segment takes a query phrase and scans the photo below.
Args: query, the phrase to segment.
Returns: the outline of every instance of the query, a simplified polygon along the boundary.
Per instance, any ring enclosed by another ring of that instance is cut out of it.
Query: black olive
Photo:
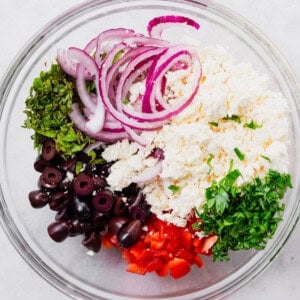
[[[120,230],[117,237],[118,238],[118,242],[121,247],[128,248],[131,246],[137,241],[140,236],[142,229],[142,223],[140,220],[136,219],[131,221]]]
[[[48,233],[51,238],[56,242],[61,242],[67,238],[70,232],[69,226],[68,226],[67,222],[63,221],[56,221],[58,222],[51,223],[48,227]]]
[[[37,208],[41,208],[45,206],[49,201],[49,196],[44,192],[40,190],[35,190],[30,192],[28,197],[32,207]]]
[[[91,194],[94,188],[94,182],[92,177],[84,173],[80,173],[73,181],[73,187],[74,191],[77,195],[84,196]]]
[[[100,190],[93,198],[93,206],[95,209],[96,210],[102,212],[108,212],[112,209],[114,202],[113,196],[111,191],[109,190]]]
[[[42,152],[41,154],[44,160],[49,161],[50,161],[55,158],[55,157],[57,154],[57,152],[54,140],[50,139],[46,140],[45,140],[42,147]]]

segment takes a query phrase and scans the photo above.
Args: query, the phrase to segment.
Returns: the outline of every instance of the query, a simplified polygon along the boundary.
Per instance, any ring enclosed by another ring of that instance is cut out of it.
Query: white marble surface
[[[250,20],[266,33],[278,46],[293,67],[299,79],[300,77],[300,60],[298,56],[300,49],[300,0],[283,1],[279,0],[218,0],[218,2],[230,7]],[[15,55],[21,48],[27,39],[43,25],[64,10],[83,1],[78,0],[0,0],[0,78]],[[266,271],[247,285],[225,299],[232,300],[268,299],[277,300],[287,299],[292,300],[300,299],[300,224],[298,224],[290,239],[280,254]],[[64,300],[68,299],[38,276],[18,255],[9,242],[2,229],[0,227],[0,299],[7,300],[24,299],[37,300],[41,299],[46,300],[59,299]]]

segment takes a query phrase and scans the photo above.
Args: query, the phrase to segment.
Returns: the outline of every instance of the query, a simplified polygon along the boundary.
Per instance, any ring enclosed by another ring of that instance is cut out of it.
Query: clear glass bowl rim
[[[4,231],[12,244],[28,265],[50,284],[65,294],[75,299],[98,299],[95,295],[72,284],[64,279],[36,257],[34,253],[23,249],[30,249],[30,247],[22,237],[14,223],[7,209],[0,182],[0,222]],[[55,31],[55,29],[65,23],[67,19],[72,19],[83,14],[87,11],[98,5],[108,5],[115,3],[123,2],[123,0],[92,0],[83,3],[72,8],[63,13],[48,23],[31,38],[24,46],[17,55],[7,70],[2,79],[0,86],[0,119],[6,102],[5,100],[10,91],[15,78],[22,67],[26,62],[31,53],[35,51],[42,42],[42,38]],[[247,20],[227,7],[209,0],[169,0],[175,3],[180,2],[192,3],[198,5],[203,6],[217,14],[227,18],[234,25],[239,27],[256,39],[262,48],[268,50],[274,62],[276,61],[281,72],[287,80],[289,89],[294,99],[300,99],[300,86],[292,69],[275,45],[257,28]],[[272,249],[272,252],[262,259],[253,267],[242,275],[238,281],[212,291],[207,294],[204,299],[209,299],[230,294],[250,281],[263,271],[278,254],[290,236],[298,221],[300,212],[299,190],[298,193],[298,202],[295,210],[284,232],[280,243]],[[190,299],[198,299],[197,292],[187,295]],[[299,103],[295,101],[299,119]],[[103,294],[103,297],[108,298],[114,295]],[[121,297],[119,299],[131,299],[133,298]],[[140,0],[132,0],[129,2],[137,2]],[[172,297],[171,299],[179,299],[179,297]]]

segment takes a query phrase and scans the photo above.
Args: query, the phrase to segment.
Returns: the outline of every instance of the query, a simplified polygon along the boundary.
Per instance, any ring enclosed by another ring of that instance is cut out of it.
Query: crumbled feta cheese
[[[147,201],[151,206],[151,210],[161,219],[179,226],[186,226],[186,220],[192,209],[196,207],[200,209],[205,202],[205,189],[211,185],[213,180],[219,180],[226,175],[231,161],[241,171],[242,176],[238,178],[237,184],[242,184],[257,176],[264,177],[270,168],[282,172],[288,172],[289,162],[288,152],[290,124],[289,117],[289,109],[286,101],[280,94],[269,91],[266,76],[261,76],[248,64],[233,64],[231,56],[221,47],[199,49],[199,56],[202,62],[203,74],[199,91],[192,103],[180,114],[172,118],[171,122],[158,131],[143,132],[142,137],[149,142],[148,146],[142,147],[136,143],[125,140],[106,147],[102,156],[108,161],[116,161],[107,180],[112,189],[118,191],[129,185],[135,177],[142,173],[147,168],[152,168],[158,161],[149,155],[154,147],[162,148],[164,152],[164,157],[161,174],[151,181],[141,185]],[[190,92],[190,86],[182,80],[184,73],[181,69],[167,74],[167,80],[171,95],[179,96]],[[140,93],[141,85],[136,85],[131,92],[132,98],[136,98]],[[254,122],[262,127],[255,129],[244,127],[245,123]],[[245,159],[241,161],[234,151],[236,147],[245,155]],[[223,119],[233,115],[239,116],[240,122]],[[170,185],[177,185],[180,189],[175,192],[170,189]],[[219,126],[212,126],[209,122],[216,122]],[[207,161],[211,155],[212,159],[209,165]],[[269,160],[262,157],[267,156]]]

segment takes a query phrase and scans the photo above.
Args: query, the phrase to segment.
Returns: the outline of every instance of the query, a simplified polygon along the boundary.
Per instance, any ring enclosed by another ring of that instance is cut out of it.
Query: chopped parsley
[[[287,189],[292,187],[290,174],[282,174],[272,170],[269,171],[265,178],[261,179],[257,177],[250,183],[245,184],[241,186],[236,186],[235,182],[241,174],[239,170],[237,169],[231,171],[217,183],[215,180],[210,187],[206,189],[206,202],[201,213],[196,210],[196,213],[201,221],[194,224],[192,228],[203,230],[204,234],[208,235],[214,233],[219,237],[212,249],[214,261],[229,261],[228,251],[233,250],[264,249],[268,239],[272,238],[279,222],[281,221],[285,205],[280,202],[284,195]]]
[[[218,122],[210,121],[212,122],[209,122],[210,125],[216,127],[218,127],[219,123],[218,125]]]
[[[212,154],[210,154],[206,162],[209,167],[212,168],[212,167],[211,163],[214,157],[214,155]]]
[[[228,113],[226,116],[221,119],[224,120],[228,120],[226,121],[231,120],[237,122],[237,123],[241,123],[241,119],[240,116],[236,115],[233,115],[229,116]]]
[[[271,162],[271,160],[268,156],[262,155],[260,155],[261,157],[269,162]]]
[[[169,188],[167,189],[169,189],[174,193],[178,192],[180,189],[180,187],[176,185],[171,185],[167,187]]]
[[[127,98],[126,98],[121,102],[126,105],[126,104],[130,103],[130,100]]]
[[[234,151],[238,158],[242,161],[245,159],[245,154],[241,152],[238,148],[236,148],[235,146]]]
[[[104,51],[100,56],[101,60],[105,59],[105,58],[107,55],[106,51],[105,53]]]
[[[114,64],[123,56],[124,50],[121,50],[115,54],[114,58],[112,63]]]
[[[256,123],[252,120],[250,121],[252,122],[246,123],[243,125],[244,128],[257,129],[262,127],[263,126]]]
[[[92,143],[93,139],[85,135],[79,130],[74,125],[68,117],[68,114],[71,110],[72,103],[79,101],[74,82],[69,76],[64,73],[58,64],[53,64],[48,72],[40,72],[40,76],[34,79],[33,84],[30,90],[30,94],[26,101],[25,113],[27,118],[25,119],[23,127],[35,130],[32,136],[35,147],[39,149],[46,138],[52,138],[55,142],[57,149],[65,155],[72,155],[77,152],[82,150],[86,145]]]

